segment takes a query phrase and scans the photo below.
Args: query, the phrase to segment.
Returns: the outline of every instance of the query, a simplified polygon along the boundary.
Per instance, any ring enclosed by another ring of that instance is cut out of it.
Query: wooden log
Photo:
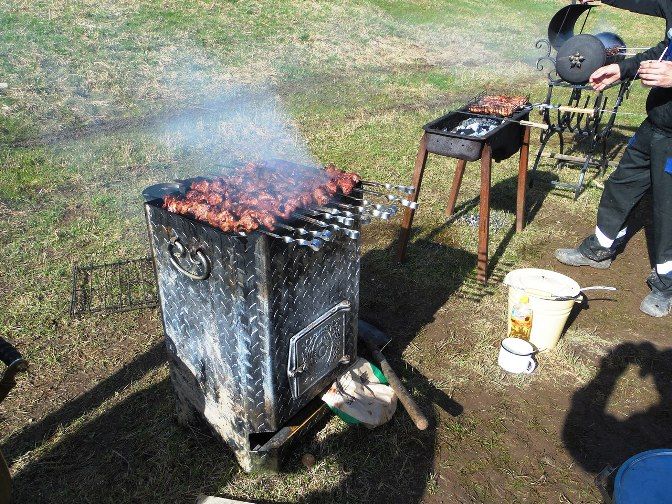
[[[516,217],[516,232],[520,232],[524,229],[525,223],[525,211],[526,197],[527,177],[529,158],[530,135],[531,129],[530,127],[526,127],[523,136],[523,140],[519,157],[519,168],[517,184]]]
[[[491,174],[492,160],[492,151],[490,146],[487,142],[483,149],[481,161],[481,183],[480,198],[479,221],[479,226],[477,278],[482,284],[487,284],[488,252],[490,207]]]
[[[452,216],[454,212],[459,191],[462,181],[463,176],[467,162],[464,160],[460,160],[458,159],[456,168],[450,193],[448,204],[445,213],[446,217]]]
[[[416,158],[412,185],[415,189],[409,200],[413,202],[417,202],[421,186],[423,175],[427,160],[428,153],[427,148],[427,135],[423,132]],[[415,209],[406,206],[398,241],[397,260],[400,262],[404,261],[407,245],[410,235]]]

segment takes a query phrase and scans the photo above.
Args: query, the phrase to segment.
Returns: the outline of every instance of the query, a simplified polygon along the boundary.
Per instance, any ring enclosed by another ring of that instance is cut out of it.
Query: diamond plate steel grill
[[[229,234],[184,216],[171,213],[161,208],[161,199],[144,204],[159,289],[159,297],[171,367],[171,377],[182,410],[195,408],[234,449],[244,469],[249,465],[249,435],[275,432],[331,382],[349,361],[355,359],[359,300],[360,242],[343,237],[327,243],[317,252],[294,244],[287,244],[259,233],[243,237]]]

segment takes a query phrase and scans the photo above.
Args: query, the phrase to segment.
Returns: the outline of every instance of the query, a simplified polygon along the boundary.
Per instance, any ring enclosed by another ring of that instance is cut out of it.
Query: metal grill
[[[256,434],[276,432],[319,393],[355,358],[359,298],[360,244],[358,239],[341,234],[316,250],[294,243],[287,243],[262,233],[254,233],[244,236],[223,232],[209,225],[163,209],[161,199],[147,202],[145,208],[156,268],[161,308],[171,366],[171,377],[180,409],[196,409],[234,450],[243,468],[251,469],[250,441]]]
[[[83,314],[100,312],[117,313],[142,308],[148,308],[157,306],[158,302],[156,281],[151,256],[137,259],[127,260],[104,264],[81,266],[74,266],[73,271],[72,291],[70,309],[71,316],[78,316]]]

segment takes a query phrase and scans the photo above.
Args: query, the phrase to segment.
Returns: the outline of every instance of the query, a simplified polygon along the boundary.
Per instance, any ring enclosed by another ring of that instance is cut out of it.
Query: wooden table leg
[[[522,146],[520,151],[519,164],[516,211],[516,233],[524,230],[525,224],[526,191],[530,140],[530,132],[531,128],[528,126],[524,129]]]
[[[427,159],[427,135],[423,132],[416,158],[413,179],[414,192],[409,199],[414,203],[418,200],[423,174]],[[397,254],[397,260],[400,262],[404,260],[406,250],[414,215],[415,210],[405,206],[404,216],[399,236],[399,240]]]
[[[456,168],[450,193],[448,204],[445,213],[446,217],[452,216],[454,212],[459,191],[462,181],[463,176],[467,162],[464,160],[458,159]]]
[[[490,145],[486,143],[483,148],[481,160],[481,180],[480,199],[479,222],[478,257],[477,275],[477,279],[484,284],[487,283],[488,251],[489,231],[490,203],[491,176],[492,158],[492,153]]]

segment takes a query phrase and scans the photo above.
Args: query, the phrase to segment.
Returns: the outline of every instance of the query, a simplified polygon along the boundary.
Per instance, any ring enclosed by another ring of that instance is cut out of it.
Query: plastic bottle
[[[525,295],[520,297],[518,302],[513,305],[510,315],[510,330],[508,336],[511,337],[515,337],[529,341],[532,325],[532,309],[529,303],[529,297]]]

